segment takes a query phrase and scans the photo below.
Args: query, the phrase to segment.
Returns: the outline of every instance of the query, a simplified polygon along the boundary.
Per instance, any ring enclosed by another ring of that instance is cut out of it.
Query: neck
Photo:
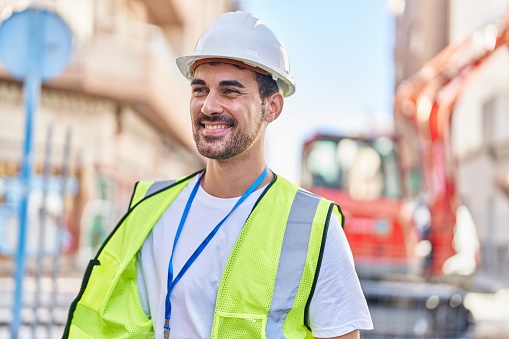
[[[265,160],[253,164],[242,162],[237,162],[231,159],[222,161],[216,160],[210,160],[207,162],[206,171],[201,183],[202,188],[208,193],[219,198],[231,198],[241,196],[260,175],[264,170],[266,166]],[[270,182],[274,175],[270,171],[258,188],[263,186]]]

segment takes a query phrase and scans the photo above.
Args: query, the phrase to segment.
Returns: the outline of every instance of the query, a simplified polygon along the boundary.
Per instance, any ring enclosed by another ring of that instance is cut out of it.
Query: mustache
[[[231,125],[235,125],[236,121],[232,118],[225,116],[208,116],[204,115],[202,116],[196,120],[197,123],[202,124],[205,122],[214,123],[223,123]]]

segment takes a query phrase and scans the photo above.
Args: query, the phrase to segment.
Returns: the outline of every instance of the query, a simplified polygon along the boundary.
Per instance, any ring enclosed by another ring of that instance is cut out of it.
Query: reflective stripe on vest
[[[297,290],[300,283],[301,274],[295,274],[303,271],[306,260],[307,248],[311,231],[312,223],[320,200],[321,199],[303,190],[299,190],[296,195],[291,208],[283,241],[274,290],[272,302],[267,321],[267,338],[284,338],[283,331],[283,325],[288,311],[292,308]]]
[[[164,181],[157,181],[152,184],[148,189],[145,194],[145,198],[146,197],[152,194],[169,186],[175,183],[177,181],[173,180],[168,180]]]

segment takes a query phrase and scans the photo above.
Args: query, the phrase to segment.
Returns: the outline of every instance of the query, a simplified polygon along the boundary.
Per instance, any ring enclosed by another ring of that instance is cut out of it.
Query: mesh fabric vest
[[[332,212],[342,215],[335,204],[305,192],[278,176],[258,200],[235,244],[225,268],[218,292],[211,337],[216,339],[245,338],[312,338],[307,322],[307,311],[317,277],[329,218]],[[168,184],[141,182],[137,184],[128,213],[122,218],[87,268],[79,294],[71,306],[69,317],[63,338],[136,338],[153,331],[151,320],[146,317],[139,302],[136,284],[136,255],[146,237],[163,213],[193,176]],[[307,211],[307,221],[301,221],[302,211]],[[290,279],[295,286],[287,286]],[[292,265],[280,263],[290,261]]]
[[[137,183],[128,212],[119,222],[100,248],[95,258],[91,260],[86,270],[80,290],[76,298],[71,305],[66,326],[62,338],[89,338],[93,339],[112,338],[141,338],[148,333],[153,332],[152,321],[148,319],[141,307],[136,284],[137,275],[136,268],[136,255],[150,231],[167,208],[179,194],[192,176],[189,176],[168,189],[145,197],[146,191],[151,187],[152,183],[142,182]]]
[[[264,195],[254,208],[238,238],[224,270],[216,301],[212,339],[254,338],[313,338],[307,323],[307,313],[310,299],[316,280],[329,218],[333,210],[340,215],[335,204],[304,191],[282,178],[278,178],[276,182]]]

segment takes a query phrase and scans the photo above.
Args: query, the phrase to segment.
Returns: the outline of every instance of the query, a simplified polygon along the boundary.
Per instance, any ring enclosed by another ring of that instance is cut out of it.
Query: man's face
[[[229,159],[255,147],[263,148],[263,136],[266,124],[264,104],[260,98],[258,85],[254,71],[246,69],[240,69],[230,64],[220,63],[209,64],[205,63],[196,67],[195,76],[191,83],[192,91],[190,109],[193,126],[193,136],[200,154],[207,158],[221,160]]]

